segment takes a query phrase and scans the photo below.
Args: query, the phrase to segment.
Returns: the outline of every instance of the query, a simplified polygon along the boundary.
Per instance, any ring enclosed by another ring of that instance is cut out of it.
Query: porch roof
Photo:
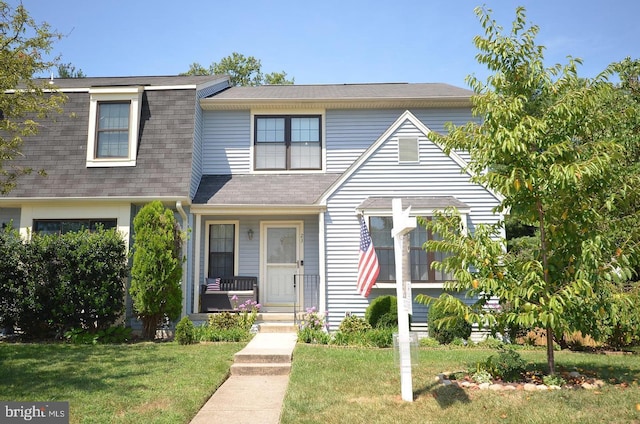
[[[463,202],[452,196],[398,196],[402,201],[402,208],[404,209],[411,206],[412,210],[412,215],[417,215],[421,213],[430,213],[436,210],[442,210],[448,207],[456,207],[460,212],[464,213],[470,211],[470,206]],[[382,213],[390,213],[392,210],[392,199],[395,197],[368,197],[355,209],[365,214]]]
[[[227,175],[207,175],[203,176],[192,203],[194,207],[205,206],[231,206],[260,207],[321,206],[318,202],[322,195],[341,174],[335,173],[328,174],[249,174]]]

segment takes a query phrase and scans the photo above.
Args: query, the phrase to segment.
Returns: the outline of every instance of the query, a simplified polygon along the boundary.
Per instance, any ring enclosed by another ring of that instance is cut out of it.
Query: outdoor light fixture
[[[248,239],[251,240],[252,240],[254,235],[254,231],[251,229],[250,228],[247,232]]]

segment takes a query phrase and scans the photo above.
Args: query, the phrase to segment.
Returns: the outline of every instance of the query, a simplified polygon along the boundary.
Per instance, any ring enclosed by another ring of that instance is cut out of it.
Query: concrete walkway
[[[189,424],[221,423],[236,424],[254,424],[258,422],[262,424],[278,424],[284,398],[288,384],[293,351],[297,338],[296,333],[290,332],[285,333],[275,332],[258,332],[246,347],[235,355],[230,377],[216,391]]]

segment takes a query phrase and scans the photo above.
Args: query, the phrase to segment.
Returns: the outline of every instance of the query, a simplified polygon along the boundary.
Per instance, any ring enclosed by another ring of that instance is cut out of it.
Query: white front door
[[[279,308],[287,309],[292,307],[295,300],[294,275],[302,273],[301,255],[303,242],[302,230],[303,226],[302,222],[265,222],[261,224],[263,237],[262,254],[261,303],[268,309],[275,310]]]

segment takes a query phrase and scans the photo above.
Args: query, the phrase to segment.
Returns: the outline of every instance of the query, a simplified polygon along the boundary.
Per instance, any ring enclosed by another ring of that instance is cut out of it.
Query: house
[[[382,294],[395,294],[395,279],[391,211],[392,198],[402,198],[404,208],[411,206],[413,215],[429,218],[436,211],[451,206],[458,207],[469,230],[479,223],[492,223],[503,218],[491,211],[500,201],[496,194],[470,181],[470,175],[464,172],[465,153],[447,154],[429,139],[429,131],[444,131],[445,122],[463,124],[472,119],[470,91],[444,84],[345,84],[341,85],[304,85],[232,87],[199,100],[203,111],[202,146],[193,152],[199,163],[200,183],[192,198],[193,244],[190,312],[197,312],[200,304],[198,285],[206,278],[224,275],[250,275],[259,277],[261,310],[271,312],[303,310],[311,306],[328,313],[329,324],[335,329],[347,313],[363,314],[371,299]],[[431,234],[418,227],[411,235],[411,260],[413,293],[439,294],[447,277],[431,269],[430,264],[439,254],[423,252],[421,245]],[[363,215],[368,223],[381,268],[377,283],[367,300],[356,293],[356,285],[360,230],[358,215]],[[426,323],[426,307],[413,304],[413,323]]]
[[[446,207],[457,206],[470,230],[479,223],[493,223],[502,218],[491,211],[501,201],[496,194],[470,181],[470,175],[462,171],[467,157],[463,151],[448,155],[428,138],[431,131],[443,131],[446,121],[461,125],[472,119],[470,91],[444,84],[362,84],[231,87],[226,76],[178,76],[168,77],[83,78],[54,81],[57,87],[69,97],[63,114],[41,123],[39,134],[24,141],[23,155],[15,164],[46,170],[46,177],[35,174],[20,178],[14,191],[0,197],[0,224],[12,221],[27,238],[30,231],[51,232],[98,224],[117,227],[129,241],[134,214],[148,201],[159,199],[174,210],[183,228],[189,230],[183,279],[183,316],[201,312],[201,287],[208,277],[248,276],[257,278],[262,312],[291,312],[313,307],[326,312],[334,330],[347,313],[362,315],[373,297],[395,293],[393,241],[390,234],[392,198],[402,198],[404,208],[411,206],[413,215],[427,218]],[[439,294],[446,276],[431,269],[430,264],[439,255],[422,251],[421,244],[431,235],[420,227],[411,234],[412,293]],[[359,214],[367,220],[382,270],[368,299],[355,292],[359,252]],[[426,323],[426,307],[413,304],[413,324]]]
[[[147,202],[157,199],[175,210],[181,224],[186,227],[188,219],[188,207],[199,182],[198,163],[194,163],[194,150],[199,149],[202,115],[199,100],[229,86],[228,78],[219,76],[174,76],[170,77],[140,77],[57,79],[53,83],[67,97],[63,113],[41,121],[38,135],[24,138],[23,155],[12,162],[16,165],[46,170],[46,177],[36,172],[18,179],[16,188],[0,198],[0,225],[12,224],[27,238],[31,232],[55,233],[100,224],[106,227],[117,227],[129,246],[133,219],[138,210]],[[127,313],[131,316],[131,303],[127,302]]]

